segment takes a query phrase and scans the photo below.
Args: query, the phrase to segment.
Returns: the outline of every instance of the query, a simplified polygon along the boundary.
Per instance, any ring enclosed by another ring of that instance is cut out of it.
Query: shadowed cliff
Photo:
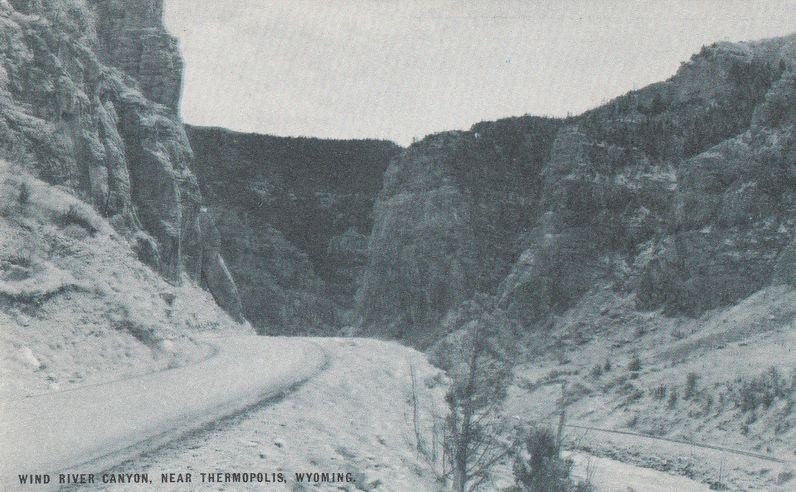
[[[262,331],[287,334],[310,333],[336,334],[348,321],[355,290],[367,260],[367,239],[371,232],[373,203],[382,183],[382,177],[390,159],[397,155],[401,148],[390,142],[371,140],[326,140],[306,138],[286,138],[233,132],[221,129],[187,126],[187,132],[196,156],[194,168],[210,214],[220,229],[221,251],[240,289],[245,315]]]

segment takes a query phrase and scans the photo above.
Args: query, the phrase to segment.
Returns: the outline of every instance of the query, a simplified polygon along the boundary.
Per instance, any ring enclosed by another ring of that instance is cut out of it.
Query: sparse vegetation
[[[33,265],[36,247],[34,240],[28,235],[22,237],[15,253],[8,258],[8,262],[19,267],[25,268],[29,268]]]
[[[668,408],[671,409],[675,408],[677,404],[678,398],[678,393],[676,389],[672,388],[669,392],[669,396],[667,404]]]
[[[27,181],[23,181],[20,185],[20,188],[18,198],[20,205],[25,206],[30,203],[32,191],[31,186]]]
[[[81,206],[73,202],[62,215],[60,219],[63,226],[76,225],[81,227],[87,231],[92,235],[96,233],[98,230],[94,224],[92,219],[86,210]]]
[[[627,367],[628,371],[632,373],[636,373],[640,371],[641,367],[641,361],[639,355],[636,353],[634,353]]]
[[[696,391],[697,384],[699,377],[695,372],[689,372],[686,377],[686,381],[683,398],[690,400],[694,395]]]
[[[627,383],[625,389],[627,397],[627,402],[630,403],[637,401],[643,398],[644,392],[631,383]]]
[[[769,370],[759,376],[748,379],[738,378],[735,382],[733,390],[737,406],[744,412],[753,412],[760,407],[767,409],[778,399],[793,398],[793,394],[796,389],[796,377],[793,373],[788,377],[784,376],[777,368],[772,366]]]
[[[510,323],[500,313],[487,314],[466,305],[462,307],[463,314],[457,321],[458,330],[438,346],[436,352],[436,364],[447,371],[451,382],[446,398],[449,413],[445,419],[437,419],[432,428],[432,435],[427,438],[416,431],[417,449],[440,481],[451,485],[454,491],[461,492],[476,489],[489,479],[493,466],[508,456],[513,450],[506,440],[508,429],[501,413],[502,404],[513,376],[514,353],[515,347],[512,341]]]
[[[706,415],[710,412],[713,407],[713,402],[714,404],[713,398],[711,395],[707,395],[704,400],[704,408],[703,413]]]

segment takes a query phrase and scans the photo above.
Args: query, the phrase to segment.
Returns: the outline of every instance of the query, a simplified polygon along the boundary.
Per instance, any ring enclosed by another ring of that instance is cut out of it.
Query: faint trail
[[[662,441],[686,445],[699,448],[710,449],[728,453],[750,457],[766,461],[784,464],[796,464],[794,461],[778,458],[758,453],[732,448],[677,439],[661,437],[630,431],[624,431],[574,424],[566,424],[565,427],[615,434],[625,435],[653,440]]]

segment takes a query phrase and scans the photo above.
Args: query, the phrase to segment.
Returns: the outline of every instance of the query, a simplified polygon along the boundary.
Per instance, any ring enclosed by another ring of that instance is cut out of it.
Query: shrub
[[[604,372],[608,372],[612,369],[612,365],[610,360],[608,358],[603,366],[603,368]]]
[[[21,251],[9,257],[8,261],[12,264],[20,267],[27,268],[32,267],[32,256],[25,253]]]
[[[710,412],[713,407],[713,402],[714,404],[713,398],[710,394],[705,397],[704,404],[704,414],[706,415]]]
[[[95,234],[98,230],[94,225],[91,218],[84,208],[76,204],[71,204],[61,217],[61,222],[63,226],[73,225],[77,225],[88,231],[91,235]]]
[[[786,399],[791,397],[796,388],[796,375],[792,374],[789,379],[780,373],[775,367],[771,367],[768,371],[756,377],[746,380],[740,379],[736,380],[736,405],[740,407],[742,411],[752,411],[761,406],[768,409],[774,402],[774,401],[781,398]]]
[[[25,181],[23,181],[20,186],[20,192],[19,190],[18,200],[20,204],[24,206],[28,204],[30,200],[32,192],[31,187],[29,183]]]
[[[658,400],[662,400],[666,397],[667,389],[666,385],[664,384],[660,384],[659,386],[654,389],[653,389],[652,393],[654,398]]]
[[[669,393],[668,404],[668,408],[672,409],[676,406],[678,398],[678,394],[676,389],[672,388]]]
[[[33,238],[29,237],[23,237],[22,241],[20,242],[16,252],[8,258],[8,262],[19,267],[26,268],[30,268],[34,262],[34,255],[36,247]]]
[[[686,379],[686,383],[683,397],[686,399],[690,399],[694,396],[696,389],[697,383],[699,376],[694,372],[688,372]]]
[[[598,364],[598,365],[593,366],[590,372],[591,377],[594,379],[599,379],[601,376],[603,372],[603,367]]]
[[[729,488],[727,485],[720,481],[712,481],[709,486],[709,490],[729,490]]]
[[[641,367],[641,362],[638,354],[634,354],[631,359],[628,365],[628,370],[631,372],[635,372],[633,373],[640,371]]]
[[[574,482],[570,477],[573,465],[573,460],[561,457],[559,440],[552,430],[546,427],[535,427],[530,429],[523,441],[518,444],[514,457],[513,471],[517,490],[537,492],[544,492],[588,491],[592,488],[587,484]]]
[[[639,400],[642,399],[644,394],[642,390],[634,387],[628,392],[627,399],[628,403],[631,403]]]

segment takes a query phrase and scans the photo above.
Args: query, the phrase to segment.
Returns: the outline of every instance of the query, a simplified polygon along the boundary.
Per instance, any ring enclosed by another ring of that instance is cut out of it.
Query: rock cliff
[[[182,65],[176,42],[162,26],[162,0],[2,0],[0,8],[0,157],[21,164],[40,179],[66,188],[98,210],[137,245],[140,257],[173,283],[180,283],[184,274],[206,285],[218,301],[234,316],[243,319],[233,283],[221,258],[213,249],[215,228],[200,217],[201,197],[195,176],[190,170],[193,155],[177,110],[181,87]]]
[[[479,292],[531,330],[570,307],[586,292],[606,282],[636,297],[637,309],[658,309],[689,315],[732,303],[773,282],[793,282],[796,208],[796,153],[794,143],[796,36],[753,43],[722,43],[703,48],[669,80],[627,94],[580,116],[557,121],[526,117],[476,125],[469,131],[433,135],[411,146],[389,166],[375,210],[368,266],[364,274],[357,310],[363,333],[400,337],[422,344],[432,341],[445,330],[445,320],[459,303]]]

